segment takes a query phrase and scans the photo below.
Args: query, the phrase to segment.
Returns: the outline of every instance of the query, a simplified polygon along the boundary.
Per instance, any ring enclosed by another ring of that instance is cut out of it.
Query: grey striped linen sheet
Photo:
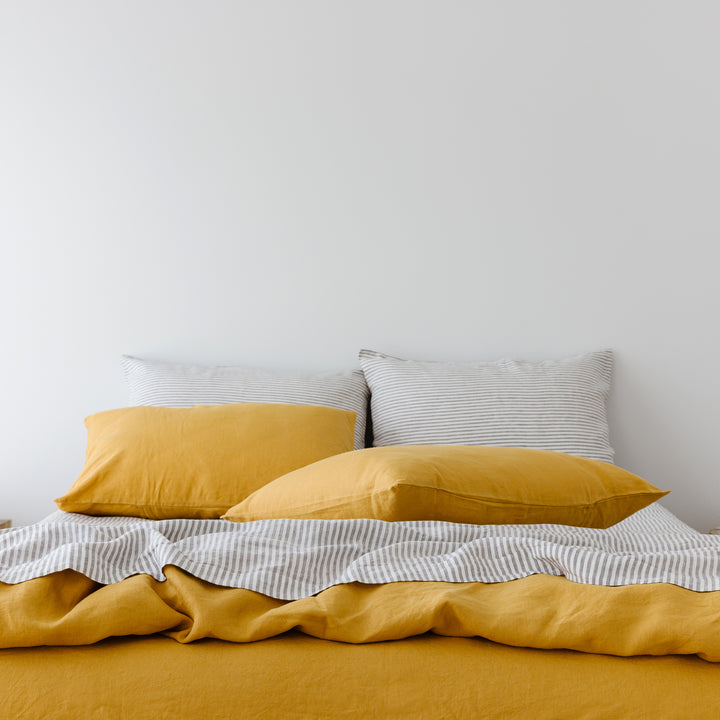
[[[303,373],[283,371],[257,370],[231,366],[202,366],[152,361],[125,355],[121,359],[128,395],[128,404],[173,407],[190,407],[196,405],[252,402],[320,405],[356,412],[355,437],[355,449],[364,448],[368,394],[368,390],[363,374],[360,370],[332,373]]]
[[[278,599],[289,600],[310,596],[337,584],[356,582],[373,584],[403,581],[503,582],[539,573],[562,576],[579,583],[609,586],[663,582],[698,591],[720,590],[720,537],[694,531],[657,503],[606,530],[553,525],[474,525],[439,522],[387,522],[372,520],[269,520],[237,524],[222,520],[146,520],[134,518],[96,517],[57,512],[38,524],[0,532],[0,581],[15,583],[71,568],[105,585],[142,572],[163,581],[163,566],[174,565],[200,579],[222,586],[249,589]]]
[[[475,364],[412,361],[392,357],[370,350],[362,350],[359,355],[361,366],[371,393],[371,414],[375,446],[429,444],[489,445],[535,448],[558,451],[613,463],[614,452],[610,445],[606,409],[613,364],[612,350],[604,350],[566,359],[531,362],[508,360]]]

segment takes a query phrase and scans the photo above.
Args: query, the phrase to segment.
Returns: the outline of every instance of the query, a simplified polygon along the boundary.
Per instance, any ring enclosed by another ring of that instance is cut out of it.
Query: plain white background
[[[609,416],[618,463],[672,492],[665,504],[700,530],[720,524],[720,412],[717,251],[720,234],[720,9],[716,2],[574,1],[463,2],[450,0],[172,1],[18,1],[0,3],[0,378],[0,514],[22,524],[45,516],[73,481],[83,465],[86,415],[126,403],[118,359],[122,352],[158,359],[323,370],[354,367],[361,346],[411,358],[468,361],[511,356],[539,360],[612,346],[618,358]]]

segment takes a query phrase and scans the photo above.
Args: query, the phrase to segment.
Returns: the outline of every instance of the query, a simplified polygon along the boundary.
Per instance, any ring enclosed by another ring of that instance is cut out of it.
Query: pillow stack
[[[612,370],[612,352],[602,351],[556,361],[526,362],[507,360],[472,365],[404,360],[364,349],[360,354],[361,371],[330,374],[302,374],[162,363],[123,356],[123,365],[132,407],[100,413],[87,419],[88,445],[85,467],[75,484],[57,503],[61,510],[93,514],[130,515],[151,518],[218,518],[245,521],[274,518],[373,518],[381,520],[438,520],[467,523],[554,523],[606,528],[666,494],[640,478],[612,465],[606,410]],[[363,450],[369,394],[375,447]]]
[[[358,449],[365,447],[365,438],[368,388],[361,370],[332,373],[303,373],[249,369],[232,366],[207,366],[178,364],[146,360],[130,356],[122,356],[122,366],[129,393],[128,404],[132,406],[142,405],[170,407],[190,407],[203,404],[253,403],[274,403],[327,406],[354,412],[356,416],[354,447]]]

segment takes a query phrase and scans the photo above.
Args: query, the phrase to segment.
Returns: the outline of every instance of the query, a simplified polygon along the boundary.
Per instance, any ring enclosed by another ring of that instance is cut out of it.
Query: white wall
[[[156,358],[308,369],[353,367],[360,346],[420,359],[488,360],[505,355],[542,359],[611,346],[618,353],[610,425],[618,463],[673,491],[666,505],[701,530],[720,524],[718,432],[720,417],[717,245],[720,238],[720,6],[712,1],[484,2],[396,0],[174,1],[19,1],[0,4],[0,363],[4,383],[0,413],[0,514],[23,524],[49,513],[83,466],[84,415],[126,403],[118,359],[123,352]]]

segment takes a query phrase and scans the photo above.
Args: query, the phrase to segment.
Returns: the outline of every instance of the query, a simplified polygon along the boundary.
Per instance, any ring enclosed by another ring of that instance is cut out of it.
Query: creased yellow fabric
[[[286,474],[263,486],[228,510],[222,517],[239,522],[276,518],[371,518],[388,521],[435,520],[460,523],[489,524],[555,523],[582,527],[607,528],[667,494],[638,476],[612,464],[552,451],[510,447],[443,445],[373,447],[334,455]]]
[[[184,644],[206,637],[243,643],[273,637],[293,629],[318,638],[354,643],[363,643],[406,638],[430,631],[440,635],[463,637],[477,636],[508,645],[541,648],[566,648],[585,652],[626,656],[641,655],[696,654],[712,662],[720,662],[720,592],[698,593],[667,584],[638,585],[613,588],[577,584],[560,577],[538,575],[499,584],[414,582],[373,585],[352,584],[335,586],[312,597],[294,601],[275,600],[251,591],[223,588],[198,580],[172,566],[165,568],[167,582],[158,582],[143,574],[103,587],[70,570],[15,585],[0,585],[0,648],[46,645],[82,645],[113,636],[163,633]]]

